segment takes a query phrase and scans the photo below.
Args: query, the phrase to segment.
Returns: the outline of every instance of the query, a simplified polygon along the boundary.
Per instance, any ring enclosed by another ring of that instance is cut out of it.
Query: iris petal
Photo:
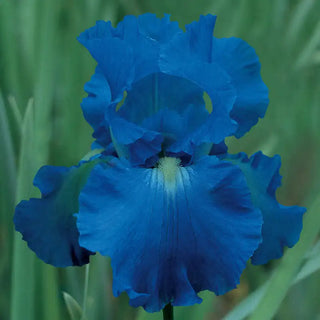
[[[227,159],[239,166],[246,177],[248,185],[251,191],[253,204],[262,211],[264,223],[263,222],[262,233],[263,240],[259,247],[253,255],[252,260],[252,264],[266,264],[269,260],[280,258],[283,254],[284,246],[293,247],[299,239],[300,234],[302,227],[302,218],[306,209],[298,206],[283,206],[277,202],[275,192],[281,183],[281,178],[279,171],[281,164],[280,156],[274,156],[272,159],[259,152],[249,158],[243,153],[236,155],[228,155]]]
[[[140,124],[147,118],[155,115],[159,111],[166,108],[181,113],[189,106],[193,106],[198,107],[199,111],[205,109],[203,97],[203,90],[190,81],[179,77],[171,76],[161,73],[155,73],[135,83],[134,84],[129,92],[123,105],[119,111],[119,115],[135,123]]]
[[[160,48],[164,45],[177,33],[182,32],[178,25],[179,23],[170,21],[170,16],[166,15],[161,19],[157,18],[155,14],[146,13],[138,17],[132,16],[126,16],[118,25],[116,29],[117,35],[127,43],[133,51],[134,57],[135,81],[138,81],[150,74],[159,72],[159,56]]]
[[[173,40],[164,48],[161,57],[161,72],[186,79],[200,87],[203,91],[207,92],[212,102],[213,110],[208,117],[207,121],[195,132],[191,140],[195,144],[199,145],[205,142],[220,143],[225,137],[234,133],[237,129],[237,123],[229,116],[236,99],[236,92],[233,86],[229,75],[224,71],[220,65],[213,63],[209,63],[196,58],[191,49],[193,43],[188,37],[186,33],[183,34],[177,34]]]
[[[43,197],[40,199],[33,198],[27,201],[22,201],[17,205],[14,218],[15,227],[17,231],[21,232],[25,241],[27,241],[28,245],[37,255],[42,260],[57,267],[63,267],[75,265],[80,266],[89,262],[89,256],[94,253],[80,247],[78,239],[79,235],[74,214],[78,212],[78,197],[81,189],[86,179],[96,160],[89,162],[81,162],[78,166],[74,166],[69,168],[65,167],[43,166],[38,172],[34,180],[34,185],[40,189]]]
[[[210,113],[206,110],[203,98],[203,90],[188,80],[181,78],[158,73],[147,77],[133,85],[132,90],[128,92],[125,102],[117,113],[114,119],[108,119],[111,125],[120,118],[125,119],[138,125],[145,129],[157,132],[163,136],[165,151],[172,154],[179,154],[182,152],[191,155],[194,150],[192,139],[198,130],[199,126],[204,125]],[[132,148],[138,149],[139,145],[131,138]]]
[[[118,155],[126,158],[130,160],[133,165],[138,165],[145,164],[156,155],[161,151],[161,146],[163,139],[162,135],[159,133],[151,130],[147,130],[134,124],[129,122],[124,119],[116,117],[111,122],[110,128],[112,133],[112,140]],[[151,162],[151,166],[155,163]]]
[[[158,167],[153,169],[135,168],[126,162],[115,159],[108,165],[99,164],[93,169],[79,198],[80,206],[77,225],[80,233],[80,244],[88,249],[110,256],[113,269],[113,289],[116,296],[125,291],[129,294],[131,306],[142,306],[148,311],[158,311],[170,302],[174,305],[189,305],[201,302],[196,292],[207,289],[221,295],[239,284],[239,277],[248,260],[260,243],[262,221],[260,211],[253,208],[244,176],[236,166],[213,157],[205,157],[190,167],[180,167],[176,158],[163,158]]]
[[[102,71],[105,78],[108,82],[111,92],[112,102],[116,103],[120,101],[123,93],[131,84],[134,78],[134,56],[132,50],[124,41],[117,38],[92,38],[86,35],[93,32],[92,27],[77,39],[87,48],[96,61],[98,61],[98,68]],[[105,22],[106,27],[110,25]],[[100,24],[104,24],[101,20]]]
[[[161,19],[152,14],[144,14],[137,18],[133,16],[127,16],[120,22],[116,28],[112,27],[110,22],[98,21],[95,26],[87,30],[80,35],[78,39],[89,51],[96,61],[103,72],[108,82],[111,89],[113,102],[118,102],[121,98],[124,90],[129,89],[133,81],[137,81],[148,75],[159,71],[159,54],[160,46],[178,32],[182,32],[179,28],[177,22],[171,22],[168,15]]]
[[[96,102],[100,103],[87,114],[88,122],[92,121],[91,117],[101,111],[100,97],[105,101],[111,98],[105,106],[107,114],[111,110],[112,117],[100,118],[101,123],[95,129],[94,136],[99,144],[104,146],[110,144],[108,127],[114,119],[114,111],[118,102],[122,99],[124,91],[128,92],[127,99],[117,115],[139,126],[148,117],[153,117],[163,108],[175,110],[180,116],[182,108],[195,107],[205,115],[201,117],[201,122],[195,121],[197,125],[195,130],[189,130],[190,126],[184,126],[181,122],[176,126],[185,128],[178,138],[173,132],[163,133],[172,136],[172,145],[166,144],[168,154],[187,154],[192,157],[203,144],[220,144],[227,136],[234,135],[240,137],[264,115],[268,102],[268,92],[260,76],[260,65],[254,50],[242,40],[233,38],[227,39],[215,39],[213,33],[216,17],[211,15],[201,16],[199,21],[186,26],[186,32],[182,32],[176,22],[171,22],[168,15],[160,20],[150,13],[138,17],[127,16],[114,29],[109,22],[98,21],[96,26],[81,34],[79,40],[98,62],[98,68],[103,75],[99,82],[92,78],[91,83],[100,87],[96,90],[88,89],[89,97],[83,103],[83,110],[89,110],[93,92]],[[205,91],[212,101],[213,109],[210,114],[205,114],[202,96]],[[135,148],[136,140],[132,139],[131,149]],[[156,160],[157,154],[151,155]]]
[[[211,56],[213,41],[214,40],[213,35],[213,31],[215,26],[216,20],[216,16],[209,14],[205,16],[201,15],[199,21],[195,21],[190,24],[186,26],[186,37],[188,37],[188,41],[190,44],[190,52],[195,55],[202,60],[206,62],[211,62]]]
[[[110,108],[114,110],[117,104],[122,98],[124,91],[130,89],[133,83],[143,78],[148,75],[159,71],[159,55],[160,45],[169,40],[172,36],[178,32],[182,32],[179,28],[177,22],[171,22],[167,14],[161,19],[156,18],[154,14],[144,14],[137,18],[133,16],[127,16],[120,22],[116,28],[112,27],[110,22],[98,21],[95,26],[87,30],[80,35],[78,39],[89,51],[94,58],[98,63],[98,67],[94,76],[85,88],[89,95],[88,98],[84,99],[82,105],[86,119],[92,126],[94,130],[93,136],[97,139],[97,143],[102,146],[106,146],[110,143],[109,126],[109,122],[105,120],[104,114],[108,112]]]
[[[268,97],[268,89],[261,79],[260,70],[260,63],[254,49],[241,39],[235,38],[223,38],[221,39],[213,38],[212,47],[212,61],[222,66],[229,75],[235,88],[236,88],[237,96],[234,107],[231,113],[231,117],[235,119],[240,126],[235,134],[238,138],[250,130],[250,128],[258,122],[258,119],[263,117],[266,111],[269,102]]]
[[[94,130],[93,137],[96,138],[96,142],[101,146],[105,147],[109,145],[111,141],[110,131],[105,118],[108,106],[110,105],[111,99],[111,94],[110,90],[109,85],[106,79],[99,68],[97,67],[94,75],[92,76],[90,81],[85,84],[84,89],[88,93],[88,97],[84,98],[81,104],[82,110],[85,118]]]

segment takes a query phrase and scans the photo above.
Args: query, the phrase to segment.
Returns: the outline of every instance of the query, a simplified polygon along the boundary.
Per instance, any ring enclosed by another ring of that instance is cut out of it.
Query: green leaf
[[[318,46],[320,42],[320,20],[316,26],[315,25],[314,31],[306,44],[306,45],[302,47],[304,48],[300,54],[295,66],[297,68],[299,68],[312,64],[313,60],[313,55],[317,53],[316,52]]]
[[[308,15],[312,9],[316,1],[312,0],[303,0],[305,1],[300,1],[296,7],[295,11],[293,12],[291,20],[289,23],[287,35],[285,38],[288,44],[291,44],[299,39],[298,34],[300,32],[304,25]]]
[[[256,308],[263,298],[267,288],[267,283],[252,293],[243,301],[224,317],[223,320],[240,320],[244,319],[254,312]],[[320,240],[314,247],[311,251],[309,255],[309,259],[305,264],[292,282],[290,287],[294,285],[303,280],[317,271],[320,270]]]
[[[306,278],[311,275],[315,272],[319,270],[320,270],[320,240],[313,248],[309,254],[309,258],[304,265],[294,280],[292,284],[295,284]]]
[[[17,231],[14,235],[12,283],[11,310],[11,320],[35,320],[35,271],[34,267],[35,259],[35,255],[27,247],[25,242],[21,240],[21,236]],[[32,180],[36,170],[33,154],[34,146],[34,115],[33,102],[31,99],[28,104],[22,125],[22,131],[21,148],[19,162],[17,189],[17,194],[16,196],[17,202],[24,198],[28,198],[35,194],[35,188],[31,188]]]
[[[82,319],[82,309],[79,304],[71,295],[66,292],[63,292],[63,297],[69,313],[71,320],[78,320]]]
[[[43,263],[40,259],[36,259],[36,285],[39,290],[36,296],[36,305],[38,310],[41,304],[42,310],[41,319],[52,320],[61,319],[60,310],[60,305],[61,305],[59,297],[60,292],[58,278],[57,268],[47,264]],[[42,292],[40,297],[39,292]]]
[[[252,293],[243,301],[224,317],[223,320],[240,320],[244,319],[252,313],[259,303],[265,293],[266,289],[266,285],[264,285]]]
[[[1,151],[4,156],[0,156],[0,174],[1,178],[0,183],[0,197],[1,211],[2,217],[0,216],[2,221],[9,220],[7,219],[12,217],[9,213],[13,206],[16,186],[16,164],[14,152],[13,143],[10,130],[8,123],[9,123],[3,99],[1,93],[0,91],[0,135],[2,142],[2,149]]]
[[[8,98],[9,105],[11,109],[13,115],[15,127],[19,130],[19,134],[20,133],[22,125],[23,118],[21,113],[18,107],[17,102],[14,96],[10,95]]]

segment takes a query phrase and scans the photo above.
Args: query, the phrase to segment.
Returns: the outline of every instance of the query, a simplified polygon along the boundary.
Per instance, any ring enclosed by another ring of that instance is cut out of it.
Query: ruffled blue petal
[[[177,22],[170,22],[170,15],[166,15],[161,19],[157,18],[155,14],[146,13],[137,17],[133,16],[126,16],[118,25],[116,29],[116,34],[128,44],[133,51],[134,57],[135,81],[138,81],[150,74],[159,72],[159,56],[160,48],[164,45],[176,34],[182,32],[182,31],[179,27]]]
[[[166,108],[174,111],[180,114],[189,106],[193,106],[199,109],[199,112],[205,108],[203,97],[203,90],[193,83],[185,79],[179,77],[171,76],[161,73],[155,73],[135,83],[127,94],[126,100],[118,112],[120,116],[125,118],[130,121],[135,123],[140,124],[146,119],[153,116],[161,110]]]
[[[211,57],[212,48],[213,44],[213,33],[216,21],[216,16],[209,14],[205,16],[201,15],[199,21],[195,21],[190,24],[186,26],[186,32],[185,36],[188,38],[189,46],[189,50],[191,54],[191,52],[203,61],[208,63],[212,62]]]
[[[235,91],[227,74],[217,65],[204,62],[197,58],[190,48],[194,46],[192,28],[188,27],[189,33],[177,33],[171,42],[161,48],[161,73],[155,73],[135,83],[129,91],[125,102],[118,112],[118,116],[134,123],[162,133],[165,138],[165,152],[178,155],[183,154],[192,155],[203,143],[212,143],[219,144],[227,136],[233,133],[237,127],[236,123],[229,115],[236,98]],[[209,114],[204,105],[203,96],[204,91],[207,91],[214,102],[213,112]],[[211,33],[214,24],[209,23],[207,28],[204,28],[205,38]],[[211,51],[207,48],[207,57]],[[151,124],[157,126],[151,129]],[[163,124],[159,130],[159,123]],[[171,119],[174,113],[175,120]],[[171,143],[167,143],[168,137]]]
[[[79,36],[79,40],[90,52],[97,61],[101,75],[95,75],[87,87],[89,97],[83,101],[84,114],[95,130],[94,135],[97,139],[97,143],[104,146],[110,144],[109,126],[115,126],[110,121],[117,117],[102,117],[107,113],[115,111],[117,103],[121,100],[125,91],[129,93],[117,116],[140,126],[146,125],[140,131],[146,129],[164,134],[164,152],[173,155],[187,155],[191,157],[198,153],[203,145],[211,144],[218,145],[229,135],[241,136],[264,115],[268,100],[268,92],[260,77],[260,65],[254,50],[240,39],[215,39],[213,33],[216,17],[211,15],[201,16],[199,21],[186,26],[186,32],[182,32],[176,22],[171,22],[167,14],[162,20],[151,14],[146,14],[138,17],[127,16],[114,29],[109,22],[98,21],[96,25]],[[176,111],[177,129],[166,124],[167,133],[150,127],[151,123],[159,123],[166,112],[161,109],[170,110],[167,115]],[[206,91],[212,101],[213,109],[211,113],[206,112],[202,96]],[[141,142],[131,139],[130,149],[137,149],[135,145]],[[156,159],[158,155],[154,154],[152,158]],[[190,117],[185,121],[185,116]],[[145,122],[150,118],[150,123]],[[157,145],[153,149],[158,150]]]
[[[90,81],[85,84],[84,89],[88,93],[88,97],[84,98],[81,105],[84,116],[87,121],[92,127],[94,130],[93,137],[96,138],[96,142],[101,146],[105,147],[111,142],[110,131],[107,123],[105,118],[107,109],[111,102],[111,94],[108,82],[100,70],[97,67],[95,72]]]
[[[109,85],[111,93],[112,102],[116,103],[120,101],[123,93],[131,84],[134,78],[134,56],[131,48],[123,41],[118,38],[95,38],[91,35],[95,30],[95,26],[93,28],[86,30],[78,39],[89,51],[94,58],[98,63],[98,67],[102,72]],[[110,23],[106,23],[102,21],[98,21],[96,26],[106,26],[103,28],[110,28]]]
[[[147,13],[139,16],[138,18],[139,32],[147,38],[157,42],[161,44],[167,42],[177,33],[181,32],[181,29],[179,27],[178,22],[170,21],[170,15],[166,14],[164,16],[162,19],[158,19],[155,14]]]
[[[113,143],[118,155],[127,159],[134,165],[145,165],[147,161],[151,166],[153,166],[157,159],[157,155],[161,150],[163,139],[162,135],[159,133],[151,130],[147,130],[123,119],[116,116],[114,119],[110,121],[110,128],[112,135],[112,139]],[[150,163],[150,159],[154,159],[155,160]]]
[[[159,54],[160,46],[171,38],[175,34],[181,31],[176,22],[171,22],[168,15],[161,19],[152,14],[145,14],[138,17],[131,16],[127,16],[120,22],[116,28],[112,27],[110,22],[98,21],[95,26],[82,33],[77,39],[86,47],[97,62],[109,84],[111,90],[113,102],[118,102],[121,98],[124,90],[130,88],[133,81],[137,81],[148,75],[159,71]]]
[[[192,166],[180,167],[174,158],[161,158],[158,167],[153,169],[135,168],[126,162],[115,159],[108,164],[99,164],[94,167],[79,198],[80,205],[77,225],[80,233],[80,244],[88,249],[110,256],[113,269],[113,291],[116,296],[125,291],[129,294],[131,306],[142,306],[148,311],[152,312],[160,310],[169,302],[175,305],[189,305],[201,302],[196,292],[208,289],[220,295],[235,287],[239,282],[240,275],[250,257],[261,241],[261,228],[262,220],[260,211],[253,208],[244,176],[236,166],[213,157],[204,157]]]
[[[203,90],[188,80],[159,73],[149,76],[138,82],[133,85],[132,90],[128,92],[125,102],[117,113],[114,114],[115,118],[109,119],[109,123],[113,126],[113,121],[121,119],[125,119],[136,126],[145,131],[145,129],[158,132],[163,138],[164,142],[161,148],[166,152],[172,154],[179,154],[183,152],[191,155],[194,150],[191,140],[198,128],[205,123],[210,113],[205,108],[203,97]],[[138,145],[139,141],[134,140],[130,135],[131,149],[138,149]],[[153,149],[159,152],[158,148]],[[123,125],[121,129],[123,132]]]
[[[266,264],[269,260],[280,258],[283,254],[283,250],[285,246],[292,247],[296,244],[299,239],[302,228],[302,218],[306,209],[298,206],[283,206],[277,202],[275,192],[281,183],[281,178],[279,171],[281,164],[280,156],[274,156],[272,159],[259,152],[249,158],[243,153],[236,155],[228,155],[227,159],[239,166],[246,177],[248,185],[251,191],[253,204],[262,211],[264,223],[263,222],[262,233],[263,241],[252,257],[252,264]]]
[[[207,42],[211,41],[214,23],[206,23],[200,28],[194,29],[197,24],[187,27],[187,33],[177,34],[167,46],[163,48],[161,55],[160,68],[163,73],[187,79],[195,84],[208,94],[212,102],[213,110],[206,121],[192,136],[187,138],[182,145],[187,146],[191,144],[195,145],[199,145],[205,142],[220,143],[225,137],[234,133],[237,129],[237,124],[230,116],[236,97],[236,91],[228,74],[223,70],[223,66],[208,61],[203,59],[204,54],[200,54],[201,49],[197,46],[198,41],[194,37],[194,32],[199,32],[204,33],[198,35],[201,39],[210,33],[211,35]],[[207,44],[200,47],[207,51]],[[215,18],[211,16],[207,17],[211,19]],[[199,19],[206,22],[207,18],[205,20]]]
[[[229,75],[236,90],[237,96],[234,107],[231,113],[232,118],[236,120],[239,126],[235,136],[239,138],[248,131],[251,127],[257,123],[258,119],[263,117],[266,111],[269,102],[268,97],[268,89],[261,79],[260,70],[260,65],[258,57],[255,52],[255,50],[244,41],[237,38],[223,38],[221,39],[213,38],[212,43],[212,61],[220,65]]]
[[[16,230],[20,232],[30,248],[36,253],[38,257],[44,261],[57,267],[76,266],[80,266],[89,262],[89,255],[94,253],[79,246],[79,235],[74,214],[78,212],[78,197],[81,189],[87,178],[89,173],[96,161],[96,159],[91,162],[81,162],[78,166],[74,166],[69,168],[65,167],[44,166],[38,172],[34,180],[34,185],[38,187],[42,194],[42,199],[37,199],[33,198],[27,201],[21,201],[17,206],[15,212],[14,221]]]
[[[159,53],[160,47],[178,32],[182,32],[179,28],[177,22],[171,22],[167,14],[161,20],[152,14],[145,14],[138,17],[131,16],[127,16],[120,22],[116,28],[112,27],[110,22],[98,21],[95,26],[87,30],[80,35],[78,39],[89,51],[98,63],[98,67],[96,73],[84,89],[89,93],[89,97],[83,100],[82,106],[86,120],[90,123],[94,130],[93,136],[97,139],[97,143],[101,146],[107,146],[110,142],[109,127],[110,123],[106,121],[104,116],[110,109],[114,110],[117,104],[122,98],[124,91],[130,89],[132,84],[147,76],[152,73],[159,72]]]
[[[145,129],[158,132],[163,136],[163,140],[162,149],[166,155],[175,156],[189,155],[200,156],[208,154],[212,143],[207,143],[208,146],[199,139],[195,143],[194,139],[198,134],[200,126],[206,126],[206,122],[210,114],[206,108],[203,97],[203,90],[188,80],[181,78],[164,74],[158,73],[149,76],[138,82],[133,85],[132,90],[128,92],[126,99],[124,103],[116,114],[116,118],[122,118],[134,123]],[[223,141],[212,149],[213,154],[225,153],[227,149]],[[135,148],[135,140],[132,139],[132,148]],[[112,119],[108,121],[112,124]]]

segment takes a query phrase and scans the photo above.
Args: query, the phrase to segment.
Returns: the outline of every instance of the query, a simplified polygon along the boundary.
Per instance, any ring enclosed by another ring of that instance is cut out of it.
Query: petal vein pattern
[[[236,166],[213,157],[205,157],[190,167],[180,167],[178,159],[167,158],[154,169],[135,168],[124,161],[114,159],[108,166],[103,164],[95,166],[79,198],[80,205],[77,225],[80,233],[80,245],[90,250],[98,251],[104,255],[110,256],[113,269],[113,289],[116,296],[125,291],[129,294],[131,306],[142,306],[148,311],[158,311],[170,302],[174,305],[190,305],[202,301],[197,295],[199,291],[208,289],[220,295],[235,287],[239,282],[240,275],[250,257],[261,241],[261,229],[262,221],[260,211],[253,208],[244,176]]]

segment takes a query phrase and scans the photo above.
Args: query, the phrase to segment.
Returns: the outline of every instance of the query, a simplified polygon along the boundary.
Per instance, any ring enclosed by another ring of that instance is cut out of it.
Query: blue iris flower
[[[79,36],[79,41],[86,47],[97,62],[95,73],[85,86],[88,96],[82,102],[83,115],[95,131],[93,148],[99,147],[104,151],[70,168],[46,166],[40,169],[33,183],[42,191],[42,198],[23,201],[17,206],[14,219],[16,228],[41,260],[56,266],[82,265],[88,263],[90,255],[97,252],[110,257],[113,270],[113,291],[116,296],[125,291],[129,296],[131,306],[142,306],[149,312],[159,311],[168,303],[174,305],[189,305],[201,302],[197,292],[208,289],[220,295],[236,287],[243,269],[250,258],[253,264],[263,264],[282,255],[285,246],[292,247],[299,239],[305,209],[297,206],[285,207],[277,202],[275,193],[281,182],[279,156],[270,158],[259,152],[249,158],[244,153],[229,155],[224,141],[227,136],[241,137],[264,116],[268,103],[268,91],[260,76],[260,64],[254,50],[243,40],[235,38],[216,39],[213,34],[216,17],[211,15],[204,16],[187,26],[185,33],[167,15],[161,19],[152,14],[145,14],[138,17],[128,16],[115,28],[108,22],[98,21],[96,25]],[[208,96],[213,106],[207,107],[205,101]]]

